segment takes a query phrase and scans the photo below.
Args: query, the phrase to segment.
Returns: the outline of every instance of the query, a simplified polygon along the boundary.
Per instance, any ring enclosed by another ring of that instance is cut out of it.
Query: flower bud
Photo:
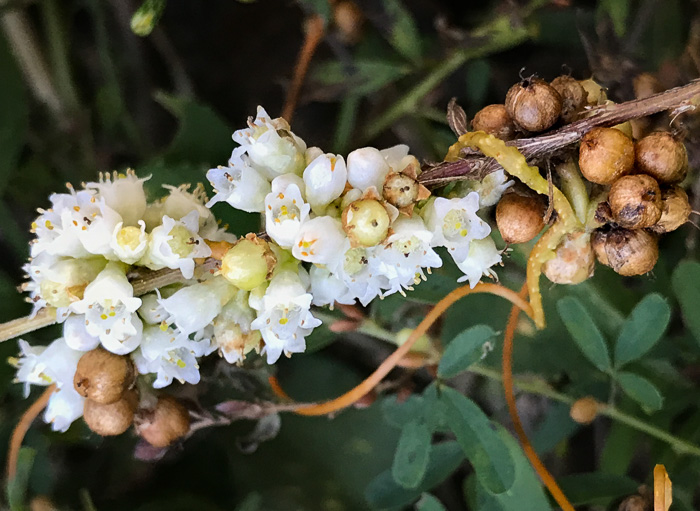
[[[351,203],[343,212],[342,217],[343,229],[354,246],[363,246],[368,247],[377,245],[386,239],[389,231],[390,220],[389,215],[385,208],[379,201],[370,199],[363,199]]]
[[[631,139],[619,130],[612,128],[603,128],[599,127],[591,130],[584,135],[580,144],[579,161],[580,170],[586,179],[592,182],[600,184],[610,184],[620,177],[629,173],[634,165],[634,144]]]
[[[515,138],[517,133],[517,129],[513,121],[506,110],[505,105],[499,104],[493,104],[485,107],[478,111],[472,120],[472,129],[475,131],[483,131],[505,141],[511,140]]]
[[[662,213],[660,218],[656,224],[651,227],[651,230],[657,234],[664,234],[675,230],[688,221],[689,216],[692,211],[687,194],[683,189],[677,186],[672,186],[662,192]]]
[[[587,425],[594,421],[597,415],[598,407],[598,403],[594,398],[587,396],[588,397],[581,398],[575,401],[570,408],[570,417],[576,422],[580,424]]]
[[[152,31],[161,17],[166,5],[166,0],[145,0],[132,17],[130,24],[132,32],[143,37],[148,36]]]
[[[599,262],[608,266],[621,275],[628,276],[642,275],[652,270],[658,259],[658,242],[656,236],[644,230],[630,230],[619,228],[606,233],[596,234],[595,249]],[[604,243],[601,248],[600,242]]]
[[[516,124],[525,130],[533,132],[543,131],[551,127],[558,120],[562,107],[562,99],[557,91],[543,80],[536,78],[532,78],[520,82],[512,86],[508,91],[505,102],[506,111]]]
[[[615,222],[624,228],[637,229],[651,227],[660,219],[662,211],[662,203],[661,192],[657,182],[652,177],[645,175],[632,175],[622,177],[613,183],[610,190],[608,200]]]
[[[80,395],[100,404],[107,404],[115,402],[121,398],[124,392],[134,384],[136,374],[130,357],[116,355],[102,348],[97,348],[84,354],[78,362],[73,380],[74,388]]]
[[[653,177],[660,183],[675,183],[683,180],[687,172],[688,164],[688,159],[685,145],[668,132],[654,132],[638,141],[635,148],[636,152],[636,164],[638,170]]]
[[[170,445],[188,433],[190,428],[190,418],[187,409],[176,399],[168,395],[160,395],[154,409],[140,409],[137,413],[135,419],[135,426],[137,434],[154,447],[162,448]]]
[[[587,102],[587,93],[581,84],[576,80],[570,76],[566,75],[562,75],[554,79],[550,84],[559,94],[562,99],[562,107],[560,117],[564,123],[569,123],[575,121],[583,110]]]
[[[259,238],[254,234],[250,234],[238,241],[224,256],[222,260],[221,273],[231,284],[243,290],[250,291],[265,282],[271,275],[276,263],[276,258],[266,241]]]
[[[523,243],[532,240],[544,227],[544,221],[545,207],[543,201],[537,196],[524,196],[517,192],[505,194],[498,203],[496,210],[496,220],[498,228],[504,241],[512,244]]]
[[[91,430],[101,436],[115,436],[123,433],[130,427],[134,420],[134,412],[138,404],[138,397],[135,390],[126,391],[120,399],[112,403],[106,404],[99,403],[90,399],[85,400],[83,412],[83,417],[86,423]]]
[[[591,246],[589,234],[582,232],[570,234],[560,243],[556,250],[554,258],[547,261],[543,267],[543,272],[550,281],[560,284],[577,284],[582,282],[593,276],[595,264],[595,259],[593,250]]]

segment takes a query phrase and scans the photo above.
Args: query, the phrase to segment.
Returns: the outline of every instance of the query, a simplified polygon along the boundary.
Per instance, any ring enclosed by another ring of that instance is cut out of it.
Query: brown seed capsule
[[[176,398],[166,395],[160,395],[154,409],[140,409],[137,413],[135,419],[135,427],[138,435],[155,447],[166,447],[184,436],[190,430],[190,418],[187,410]]]
[[[658,259],[658,242],[656,236],[644,230],[630,230],[619,228],[609,231],[604,237],[605,258],[612,269],[621,275],[626,276],[642,275],[652,270]],[[603,262],[599,256],[599,261]]]
[[[650,229],[657,234],[664,234],[675,230],[687,222],[692,211],[687,194],[683,189],[677,186],[672,186],[662,192],[662,212],[660,220]]]
[[[593,276],[595,265],[595,259],[593,250],[591,246],[589,234],[582,232],[577,232],[567,236],[557,248],[553,259],[548,260],[543,267],[543,272],[550,281],[560,284],[577,284],[582,282]]]
[[[567,75],[563,75],[554,79],[550,84],[559,94],[562,99],[562,105],[560,117],[564,123],[570,123],[577,119],[587,103],[588,94],[578,81]]]
[[[418,197],[420,188],[417,180],[411,177],[401,173],[391,173],[387,178],[383,187],[383,197],[391,204],[398,208],[407,207],[415,203]]]
[[[683,143],[677,140],[674,136],[667,132],[654,132],[638,141],[635,147],[637,170],[651,176],[661,183],[674,183],[683,180],[687,172],[688,160],[686,149]]]
[[[660,219],[662,211],[662,201],[660,189],[655,179],[649,176],[640,174],[624,176],[614,182],[609,192],[608,201],[613,215],[614,221],[623,227],[631,229],[647,228],[653,226]]]
[[[506,111],[516,124],[525,130],[533,132],[543,131],[551,127],[558,120],[562,107],[562,98],[555,89],[543,80],[536,78],[531,78],[520,82],[512,86],[508,91],[505,102]]]
[[[132,425],[134,418],[134,413],[138,403],[138,397],[135,390],[130,390],[125,392],[121,398],[114,402],[107,404],[98,403],[91,399],[87,399],[84,404],[83,418],[90,429],[94,432],[102,436],[111,436],[118,435],[126,431]]]
[[[585,425],[590,424],[596,418],[598,409],[598,403],[594,398],[587,396],[588,397],[581,398],[575,401],[570,408],[570,417],[577,423]]]
[[[592,233],[591,240],[591,245],[595,255],[598,261],[602,264],[606,266],[611,266],[610,262],[608,259],[605,246],[608,232],[601,230],[596,230]]]
[[[579,165],[582,173],[587,180],[600,184],[610,184],[622,176],[630,173],[634,165],[634,144],[631,139],[617,129],[599,127],[591,130],[582,137],[579,155]]]
[[[365,18],[362,11],[355,2],[346,0],[336,3],[334,10],[334,21],[338,29],[339,36],[344,43],[351,45],[358,43],[362,37]]]
[[[74,378],[74,388],[82,396],[88,398],[96,403],[105,404],[116,402],[128,388],[133,385],[136,373],[134,369],[133,363],[129,357],[116,355],[102,348],[97,348],[82,355],[78,363]]]
[[[500,200],[496,208],[496,222],[501,235],[505,242],[514,244],[527,242],[533,239],[544,227],[544,221],[545,207],[543,201],[537,196],[525,196],[515,191],[504,195]]]
[[[483,131],[505,141],[511,140],[516,137],[517,129],[512,119],[508,114],[504,105],[500,104],[493,104],[485,107],[478,111],[472,120],[472,129],[475,131]]]
[[[652,509],[650,503],[645,499],[641,496],[637,495],[633,495],[623,500],[618,508],[618,511],[651,511]]]

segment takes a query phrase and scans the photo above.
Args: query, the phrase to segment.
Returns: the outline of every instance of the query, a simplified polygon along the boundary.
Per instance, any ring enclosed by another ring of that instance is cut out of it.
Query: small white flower
[[[347,158],[347,179],[350,185],[363,191],[363,192],[372,186],[381,193],[386,176],[391,170],[384,157],[380,151],[375,148],[369,147],[364,147],[351,152]]]
[[[104,198],[92,196],[88,197],[84,192],[77,192],[77,204],[70,209],[64,209],[61,214],[61,219],[64,230],[72,230],[76,232],[79,239],[89,254],[109,256],[113,254],[110,244],[115,227],[122,221],[122,217],[117,212],[107,205]]]
[[[80,299],[85,288],[99,273],[105,267],[106,261],[102,258],[91,257],[78,259],[68,258],[57,259],[45,252],[33,259],[29,264],[25,266],[25,270],[33,282],[23,287],[32,293],[32,301],[39,306],[47,304],[61,309],[69,306]]]
[[[167,216],[163,217],[162,224],[152,231],[148,250],[141,263],[150,268],[156,270],[166,267],[180,270],[185,278],[192,278],[195,266],[194,259],[211,256],[211,250],[201,237],[197,234],[199,227],[199,213],[195,210],[179,220],[175,220]]]
[[[310,205],[305,202],[302,195],[303,182],[298,176],[286,175],[276,178],[272,183],[272,191],[265,197],[265,204],[266,232],[277,244],[286,249],[291,248],[302,224],[306,221],[309,215]]]
[[[306,168],[303,173],[303,178],[305,185],[306,197],[314,212],[318,214],[322,214],[330,203],[337,199],[341,195],[345,188],[347,180],[347,169],[343,157],[338,155],[328,154],[322,154],[313,160]]]
[[[239,289],[234,298],[229,301],[213,321],[213,329],[214,335],[212,340],[228,363],[237,363],[245,359],[246,354],[259,347],[262,338],[260,332],[252,329],[251,325],[255,318],[255,312],[248,304],[249,293]]]
[[[133,295],[133,288],[126,277],[124,268],[117,263],[110,262],[100,274],[85,289],[83,299],[71,305],[71,310],[75,313],[85,315],[85,325],[88,334],[99,338],[105,348],[117,354],[126,354],[138,346],[142,324],[134,312],[141,306],[141,300]]]
[[[81,417],[83,413],[85,398],[76,392],[71,381],[71,385],[65,385],[52,394],[49,400],[44,416],[44,421],[50,424],[53,431],[63,432],[67,431],[72,422]]]
[[[158,326],[145,326],[141,346],[132,355],[134,362],[140,374],[156,373],[157,377],[153,384],[153,388],[162,388],[172,383],[173,379],[192,384],[197,384],[200,380],[199,366],[196,358],[205,355],[211,351],[210,343],[208,339],[197,341],[192,340],[170,328],[162,328]]]
[[[336,260],[347,238],[339,220],[326,216],[319,216],[306,221],[298,231],[292,247],[292,252],[295,258],[304,261],[322,265],[331,263]]]
[[[248,128],[236,131],[233,135],[233,140],[241,145],[248,155],[253,166],[257,169],[267,178],[271,180],[280,175],[291,173],[300,175],[305,165],[305,157],[306,145],[303,140],[292,133],[288,124],[283,118],[271,119],[265,110],[259,105],[256,120],[249,119]]]
[[[47,348],[43,346],[31,346],[25,340],[21,339],[18,342],[20,349],[20,356],[17,360],[11,359],[18,370],[15,377],[15,381],[24,383],[24,398],[28,397],[30,392],[30,385],[40,385],[44,386],[49,385],[53,382],[52,378],[44,372],[47,366],[47,362],[46,357],[40,357]]]
[[[248,163],[242,156],[245,150],[242,146],[233,150],[228,166],[211,169],[207,172],[207,178],[217,194],[205,205],[211,208],[215,203],[224,201],[236,208],[248,212],[263,212],[265,197],[270,191],[270,182]]]
[[[468,254],[464,260],[455,260],[459,268],[465,275],[459,278],[457,282],[463,282],[468,280],[471,288],[474,288],[483,276],[497,277],[491,267],[501,262],[501,252],[497,249],[493,240],[489,237],[486,238],[472,241],[470,245]]]
[[[190,185],[186,184],[176,187],[168,185],[162,185],[165,189],[170,190],[168,196],[162,201],[163,209],[163,215],[166,215],[176,220],[179,220],[191,212],[196,210],[199,214],[199,225],[201,229],[209,220],[213,216],[211,212],[205,205],[207,201],[206,191],[201,183],[196,186],[192,192],[189,191]]]
[[[329,265],[329,270],[347,286],[347,293],[338,297],[335,301],[342,303],[353,302],[358,299],[362,305],[367,305],[375,298],[381,294],[382,289],[389,287],[389,281],[378,269],[379,260],[377,254],[384,246],[372,247],[351,247],[350,241],[346,239],[343,247],[339,252],[339,257]]]
[[[138,309],[138,313],[144,322],[150,325],[159,325],[162,323],[167,323],[166,321],[169,316],[169,314],[160,302],[161,299],[157,293],[149,293],[141,297],[142,303],[141,307]]]
[[[63,337],[68,347],[74,350],[86,352],[96,348],[100,345],[100,341],[99,337],[91,335],[87,330],[85,323],[85,317],[81,315],[70,315],[63,324]]]
[[[476,214],[479,207],[479,195],[475,192],[470,192],[467,196],[460,198],[446,199],[439,196],[427,206],[424,215],[428,226],[434,235],[430,246],[443,246],[447,248],[455,260],[465,258],[468,252],[470,242],[475,239],[481,239],[489,235],[491,230],[489,225]]]
[[[131,169],[125,174],[112,173],[100,174],[99,182],[92,182],[85,185],[85,189],[92,189],[96,190],[107,206],[121,216],[125,226],[135,226],[145,212],[147,204],[143,183],[151,177],[139,179]]]
[[[311,286],[311,293],[313,297],[312,305],[319,306],[333,305],[336,302],[346,304],[354,304],[354,297],[349,297],[349,289],[342,279],[324,267],[313,265],[309,271]]]
[[[268,363],[273,364],[282,353],[297,353],[305,351],[305,337],[322,322],[314,317],[310,311],[312,296],[306,289],[298,273],[290,271],[281,271],[273,277],[263,296],[258,298],[252,291],[249,301],[251,306],[257,310],[258,314],[256,319],[252,322],[251,327],[260,331],[265,343],[263,351],[267,355]]]
[[[497,204],[504,192],[515,183],[513,180],[509,180],[503,169],[500,169],[487,175],[480,181],[470,183],[472,189],[479,194],[480,203],[480,207],[488,207]]]
[[[167,298],[159,300],[160,304],[170,317],[165,321],[169,324],[175,323],[178,332],[187,336],[203,329],[208,326],[221,311],[223,307],[235,294],[236,288],[230,284],[222,277],[216,277],[204,282],[184,287]]]
[[[145,254],[148,248],[149,235],[146,232],[146,223],[142,220],[138,220],[139,227],[133,226],[124,226],[123,222],[120,222],[115,226],[110,243],[110,246],[115,256],[118,260],[128,264],[133,264],[142,258]]]
[[[436,268],[442,266],[442,261],[430,246],[433,236],[432,232],[426,228],[421,218],[416,215],[410,218],[400,217],[392,226],[394,232],[387,239],[384,247],[377,247],[378,262],[377,270],[389,280],[389,285],[385,294],[391,294],[398,291],[403,293],[402,289],[412,289],[413,284],[418,284],[421,279],[425,280],[424,268]]]
[[[77,193],[65,194],[51,194],[50,199],[52,207],[48,210],[39,209],[40,215],[32,224],[32,231],[36,236],[31,245],[31,256],[35,257],[44,252],[55,256],[82,257],[89,254],[79,239],[78,232],[71,223],[65,227],[62,218],[63,212],[78,207],[78,197],[83,196],[82,202],[93,198],[93,193],[88,191],[82,191]]]

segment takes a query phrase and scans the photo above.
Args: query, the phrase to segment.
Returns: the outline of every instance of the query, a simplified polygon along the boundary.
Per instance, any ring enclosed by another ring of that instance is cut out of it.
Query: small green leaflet
[[[437,498],[430,494],[424,493],[419,501],[416,505],[416,511],[446,511],[445,507],[442,504]]]
[[[654,293],[646,296],[639,302],[623,325],[615,345],[615,366],[620,367],[629,362],[639,359],[645,354],[660,340],[668,325],[670,318],[671,310],[669,304],[661,295]]]
[[[402,3],[401,0],[383,0],[382,4],[389,19],[390,26],[389,30],[388,39],[390,43],[396,51],[414,63],[420,62],[422,53],[420,41],[420,36],[414,20],[410,13]]]
[[[684,320],[686,325],[693,335],[698,343],[700,343],[700,314],[698,314],[698,306],[700,303],[700,263],[693,261],[684,261],[679,264],[672,275],[672,286],[680,304]]]
[[[428,464],[430,453],[432,436],[426,425],[416,420],[410,422],[403,428],[394,457],[392,468],[392,474],[395,481],[405,488],[415,488],[419,485],[423,478]]]
[[[438,376],[442,378],[450,378],[466,370],[473,364],[479,361],[487,352],[485,346],[488,341],[496,336],[496,332],[490,327],[486,325],[476,325],[458,334],[448,345],[440,361],[438,369]]]
[[[663,405],[663,398],[658,388],[646,379],[636,374],[628,372],[620,372],[615,376],[618,382],[626,394],[637,402],[649,413],[660,410]]]
[[[557,308],[562,319],[567,329],[575,342],[584,355],[600,370],[606,372],[610,371],[611,367],[611,361],[606,342],[597,326],[588,312],[579,300],[573,297],[566,297],[561,299],[557,303]]]

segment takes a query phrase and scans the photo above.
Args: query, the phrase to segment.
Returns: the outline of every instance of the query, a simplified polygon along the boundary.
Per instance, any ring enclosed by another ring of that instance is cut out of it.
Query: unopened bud
[[[166,0],[145,0],[132,17],[130,26],[132,31],[137,35],[146,37],[152,32],[163,13],[166,5]]]
[[[265,282],[271,275],[276,263],[276,259],[267,242],[259,238],[253,234],[249,234],[246,238],[241,239],[225,254],[222,260],[221,273],[231,284],[243,290],[250,291]]]
[[[389,215],[385,208],[379,201],[370,199],[362,199],[352,203],[343,211],[342,218],[343,228],[347,235],[353,245],[369,247],[377,245],[386,239],[389,230],[390,220]]]

